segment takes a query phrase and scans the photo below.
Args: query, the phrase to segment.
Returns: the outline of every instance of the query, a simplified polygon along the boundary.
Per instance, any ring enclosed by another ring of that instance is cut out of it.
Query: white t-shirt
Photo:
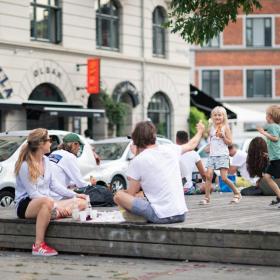
[[[144,192],[152,207],[159,218],[164,218],[184,214],[187,210],[186,204],[183,191],[180,170],[179,162],[182,150],[181,146],[172,144],[168,145],[158,145],[155,147],[146,149],[138,155],[131,161],[127,172],[127,176],[135,180],[139,181]]]
[[[256,183],[257,178],[251,178],[248,172],[246,164],[247,154],[246,152],[239,150],[237,150],[236,154],[232,157],[231,164],[233,166],[237,167],[242,177],[249,181],[250,181],[254,186]]]
[[[200,156],[199,155],[196,151],[192,151],[182,154],[180,160],[180,164],[181,176],[187,180],[187,182],[184,186],[184,187],[191,188],[193,185],[192,178],[192,174],[195,169],[196,163],[201,160]]]
[[[66,187],[67,187],[72,184],[74,184],[79,188],[87,186],[89,184],[85,181],[84,181],[80,170],[78,164],[77,157],[73,154],[67,151],[60,149],[62,150],[57,150],[53,152],[49,155],[49,159],[51,163],[52,167],[52,171],[55,177],[60,183]]]

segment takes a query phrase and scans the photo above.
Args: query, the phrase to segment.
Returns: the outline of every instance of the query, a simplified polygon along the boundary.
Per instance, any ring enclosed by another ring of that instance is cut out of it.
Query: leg
[[[59,217],[61,218],[71,216],[74,204],[74,198],[70,199],[65,199],[57,201],[56,202],[58,212],[58,219]],[[85,199],[77,198],[76,199],[76,200],[78,207],[80,211],[85,209],[87,207],[87,203]]]
[[[273,180],[271,175],[267,173],[265,173],[263,177],[263,179],[268,185],[271,189],[276,195],[280,200],[280,190],[278,186],[274,180]]]
[[[231,180],[229,180],[227,176],[228,172],[228,169],[226,168],[221,168],[220,170],[222,181],[228,185],[232,190],[234,194],[234,195],[230,203],[239,203],[242,198],[241,194],[234,184],[233,184]]]
[[[214,170],[210,168],[208,168],[206,174],[205,190],[205,197],[209,199],[210,199],[210,194],[212,186],[212,182]]]
[[[36,236],[35,245],[37,246],[44,242],[45,234],[47,228],[50,221],[51,213],[51,211],[54,205],[54,203],[52,199],[45,197],[41,198],[39,198],[31,200],[26,210],[25,215],[26,218],[36,218]]]
[[[121,190],[117,192],[114,197],[114,202],[119,206],[126,209],[127,210],[131,210],[132,208],[133,202],[135,199],[135,197],[129,194],[123,190]]]
[[[234,194],[239,195],[240,193],[232,181],[228,179],[227,174],[228,176],[228,169],[224,168],[222,168],[220,169],[221,177],[222,181],[228,185],[232,190]]]

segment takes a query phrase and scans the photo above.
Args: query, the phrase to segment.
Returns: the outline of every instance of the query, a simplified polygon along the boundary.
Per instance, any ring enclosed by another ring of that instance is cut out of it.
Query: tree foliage
[[[117,133],[118,137],[121,132],[121,128],[123,124],[125,116],[126,116],[127,112],[127,107],[125,103],[121,102],[116,102],[109,94],[105,93],[101,93],[100,95],[100,99],[105,109],[109,127],[112,128],[115,126],[117,129]]]
[[[203,45],[208,42],[214,37],[224,30],[224,28],[228,25],[230,21],[235,22],[239,11],[247,14],[251,13],[255,9],[260,9],[261,5],[260,0],[172,0],[170,4],[171,8],[169,14],[169,18],[166,26],[170,27],[172,33],[179,33],[184,40],[190,43]]]
[[[191,137],[195,135],[196,133],[196,125],[201,119],[206,128],[208,124],[208,121],[206,116],[203,112],[199,110],[195,107],[192,106],[190,109],[190,113],[188,123],[189,121],[189,129],[190,135]]]

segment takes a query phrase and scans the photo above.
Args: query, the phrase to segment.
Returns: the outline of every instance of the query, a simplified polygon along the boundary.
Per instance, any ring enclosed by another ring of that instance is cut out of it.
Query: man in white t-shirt
[[[238,149],[237,147],[238,146],[234,144],[229,146],[228,145],[229,153],[230,157],[232,157],[229,170],[228,173],[231,174],[236,174],[238,170],[239,171],[241,176],[246,180],[251,183],[252,186],[255,186],[258,179],[259,178],[251,178],[247,170],[246,162],[247,158],[247,153]]]
[[[196,151],[190,151],[181,155],[180,163],[180,167],[183,184],[184,192],[186,194],[190,194],[197,193],[193,184],[192,177],[193,172],[196,166],[203,180],[205,181],[205,170],[203,164],[199,155]],[[188,134],[186,131],[177,131],[176,136],[176,143],[177,145],[181,145],[187,143],[189,139]]]
[[[85,187],[90,184],[84,180],[78,165],[77,156],[80,149],[80,146],[84,144],[79,135],[73,133],[69,133],[63,138],[63,142],[59,149],[54,151],[49,155],[49,159],[51,163],[54,176],[60,183],[62,185],[66,187],[73,188],[78,187],[76,188],[81,188]],[[97,181],[93,178],[91,178],[90,185],[95,185]]]
[[[130,163],[127,173],[129,183],[127,191],[122,190],[117,192],[114,198],[116,204],[125,209],[126,217],[130,213],[143,217],[150,222],[155,223],[173,223],[185,221],[185,214],[187,211],[182,185],[179,162],[181,154],[194,149],[198,144],[204,130],[204,125],[200,122],[197,126],[198,133],[186,144],[180,146],[172,144],[166,145],[156,145],[156,127],[149,121],[144,121],[137,124],[132,134],[133,143],[136,147],[136,155]],[[136,197],[141,188],[147,198]]]

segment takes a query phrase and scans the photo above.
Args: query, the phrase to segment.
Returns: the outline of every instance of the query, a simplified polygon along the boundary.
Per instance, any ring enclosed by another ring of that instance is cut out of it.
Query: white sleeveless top
[[[227,145],[222,138],[216,136],[216,132],[217,130],[213,125],[210,130],[210,136],[209,134],[210,140],[210,156],[222,156],[229,155],[228,147]],[[225,128],[223,125],[221,130],[223,135],[225,135]]]

